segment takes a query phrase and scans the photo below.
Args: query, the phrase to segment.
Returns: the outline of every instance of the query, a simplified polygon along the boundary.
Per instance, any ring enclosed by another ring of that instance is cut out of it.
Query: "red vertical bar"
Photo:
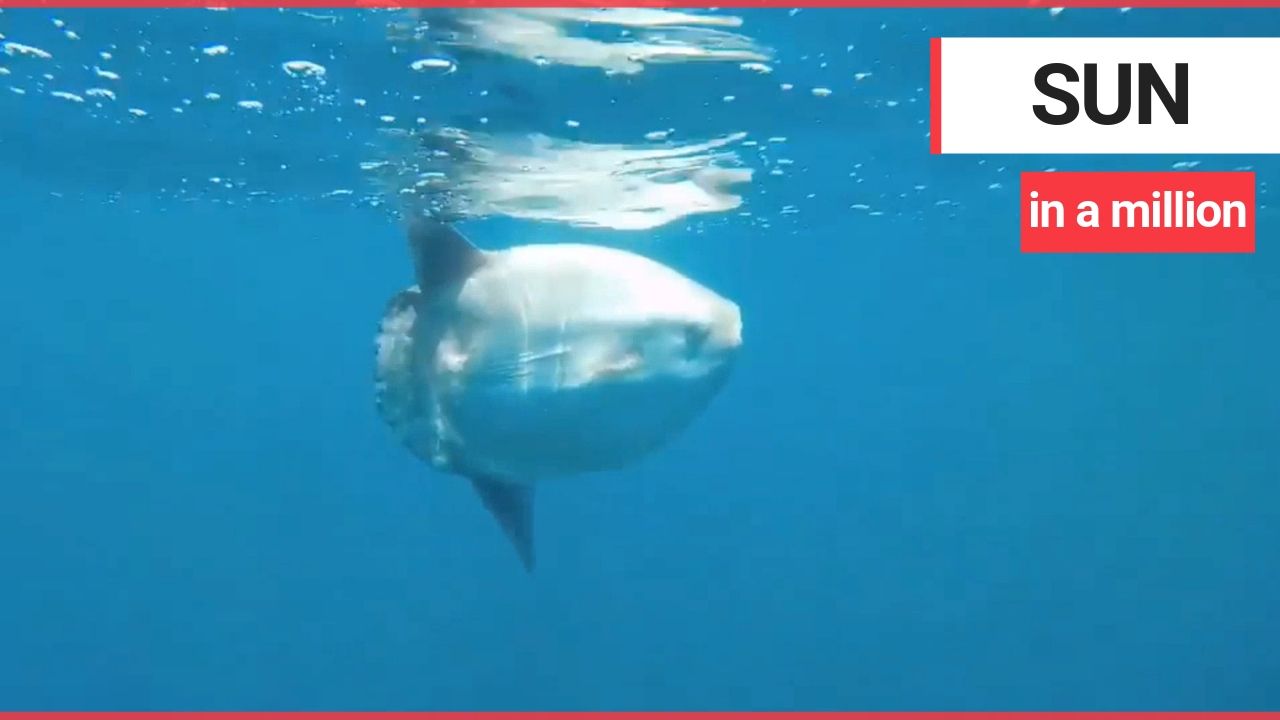
[[[942,39],[935,37],[930,40],[930,58],[931,62],[930,81],[930,95],[931,111],[930,124],[931,154],[942,154]]]

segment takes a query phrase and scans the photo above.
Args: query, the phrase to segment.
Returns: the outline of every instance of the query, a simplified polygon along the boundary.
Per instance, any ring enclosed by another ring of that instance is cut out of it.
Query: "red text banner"
[[[1021,251],[1028,253],[1252,253],[1255,249],[1255,177],[1253,172],[1028,172],[1021,175]]]

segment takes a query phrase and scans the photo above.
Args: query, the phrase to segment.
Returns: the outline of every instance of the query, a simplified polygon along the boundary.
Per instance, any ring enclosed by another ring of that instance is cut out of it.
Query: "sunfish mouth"
[[[736,304],[730,303],[725,304],[710,325],[709,339],[717,346],[726,350],[737,350],[742,344],[742,322],[740,310]]]

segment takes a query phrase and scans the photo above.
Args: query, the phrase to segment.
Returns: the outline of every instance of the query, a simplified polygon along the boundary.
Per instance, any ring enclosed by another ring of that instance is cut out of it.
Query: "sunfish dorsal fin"
[[[471,477],[471,482],[484,505],[500,524],[504,532],[515,548],[526,570],[532,572],[534,565],[533,526],[533,512],[534,490],[533,485],[522,485],[507,483],[484,477]]]
[[[408,241],[418,286],[423,293],[428,295],[443,287],[462,281],[485,262],[485,253],[476,247],[452,226],[437,219],[420,216],[414,216],[409,220],[407,230]]]

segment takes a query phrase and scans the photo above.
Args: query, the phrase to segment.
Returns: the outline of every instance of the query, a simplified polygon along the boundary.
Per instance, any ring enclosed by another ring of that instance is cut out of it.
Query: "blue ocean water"
[[[388,12],[3,10],[0,35],[29,49],[0,56],[0,367],[0,708],[28,709],[1275,709],[1280,703],[1280,504],[1278,280],[1268,188],[1280,165],[1265,157],[937,157],[928,155],[928,38],[939,35],[1280,35],[1275,11],[743,11],[740,32],[772,50],[768,73],[729,62],[651,64],[635,75],[458,52],[451,72],[425,78],[387,38]],[[586,143],[637,143],[656,130],[686,141],[746,131],[739,160],[756,171],[735,210],[691,215],[642,231],[591,229],[494,213],[459,225],[483,247],[568,239],[622,246],[672,265],[741,304],[744,352],[726,389],[688,431],[635,468],[547,485],[538,492],[538,570],[528,575],[463,480],[430,470],[397,446],[372,405],[373,334],[387,298],[412,280],[393,200],[359,169],[381,153],[378,128],[415,126],[417,117],[506,133],[537,132]],[[1258,253],[1247,256],[1024,256],[1018,252],[1017,173],[1045,169],[1168,169],[1256,169],[1259,183]],[[291,77],[280,64],[303,58],[325,66],[324,80]]]

